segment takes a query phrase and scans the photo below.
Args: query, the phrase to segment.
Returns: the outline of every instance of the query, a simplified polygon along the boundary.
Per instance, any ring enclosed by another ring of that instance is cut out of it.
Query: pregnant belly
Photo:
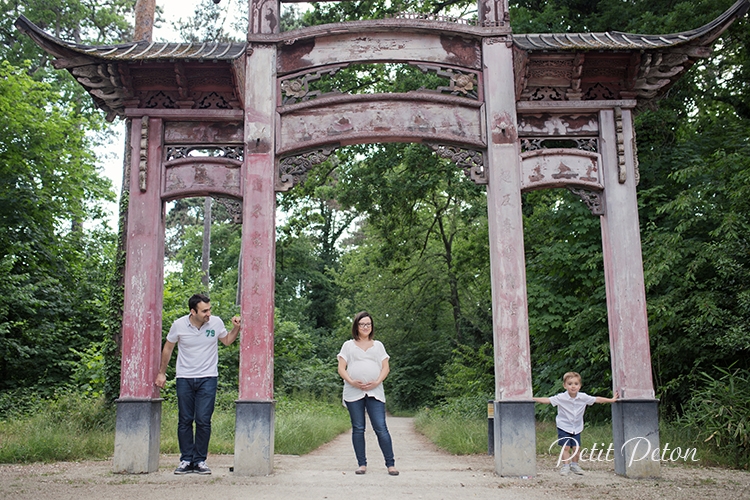
[[[348,366],[348,372],[353,379],[365,382],[376,380],[380,373],[381,368],[379,363],[372,361],[361,361]]]

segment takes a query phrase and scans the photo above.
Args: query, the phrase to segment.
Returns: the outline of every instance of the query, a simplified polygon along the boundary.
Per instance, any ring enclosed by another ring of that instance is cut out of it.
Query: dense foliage
[[[84,351],[93,342],[101,340],[102,317],[101,308],[106,298],[107,271],[111,257],[111,232],[102,224],[103,216],[97,201],[112,198],[109,183],[99,175],[86,131],[91,124],[53,85],[33,79],[28,73],[29,66],[15,67],[5,60],[0,65],[0,197],[0,288],[5,304],[0,313],[0,389],[37,386],[51,388],[66,381],[77,358],[74,350]]]

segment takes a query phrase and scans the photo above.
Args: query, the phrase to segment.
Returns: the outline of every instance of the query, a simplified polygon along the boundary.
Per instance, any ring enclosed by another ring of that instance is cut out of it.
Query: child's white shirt
[[[552,405],[558,408],[556,423],[557,427],[572,434],[578,434],[583,430],[584,424],[583,416],[587,406],[593,405],[596,401],[596,397],[578,391],[577,398],[571,398],[567,391],[549,398]]]

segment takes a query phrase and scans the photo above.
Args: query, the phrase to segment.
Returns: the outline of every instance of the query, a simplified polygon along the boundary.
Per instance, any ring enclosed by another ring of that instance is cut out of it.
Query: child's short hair
[[[578,378],[580,384],[581,382],[582,384],[582,378],[580,374],[576,372],[568,372],[563,375],[563,382],[565,384],[569,378]]]

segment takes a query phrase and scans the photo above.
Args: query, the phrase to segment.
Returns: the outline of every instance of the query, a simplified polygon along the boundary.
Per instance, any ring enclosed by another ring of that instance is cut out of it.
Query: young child
[[[580,374],[573,372],[566,372],[563,377],[563,386],[567,391],[548,398],[533,398],[536,403],[551,404],[559,409],[556,420],[558,435],[557,444],[563,447],[562,454],[562,460],[563,464],[560,471],[561,475],[565,476],[572,472],[579,475],[583,475],[583,471],[577,462],[581,443],[581,432],[584,426],[583,416],[586,407],[595,403],[612,403],[618,400],[619,393],[615,391],[614,398],[608,398],[591,396],[580,391],[582,380]],[[570,450],[572,446],[575,452],[571,455]]]

